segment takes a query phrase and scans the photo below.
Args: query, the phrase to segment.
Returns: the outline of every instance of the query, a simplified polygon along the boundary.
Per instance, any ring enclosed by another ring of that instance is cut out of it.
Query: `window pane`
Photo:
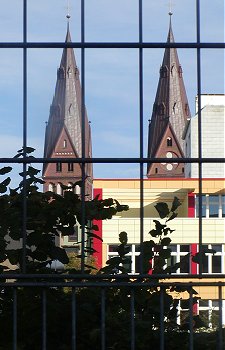
[[[209,196],[209,217],[218,217],[219,215],[219,196]]]
[[[212,256],[212,273],[219,273],[223,272],[221,270],[221,256]]]
[[[181,257],[180,270],[181,273],[189,273],[190,271],[190,261],[189,256],[187,259],[185,256],[185,259]]]
[[[139,256],[135,256],[135,273],[140,273],[141,272],[140,265],[140,254]]]
[[[189,245],[180,245],[180,252],[187,252],[188,254],[189,250]]]
[[[222,252],[222,245],[218,245],[214,244],[213,246],[212,244],[212,249],[216,251],[217,252]]]
[[[206,217],[206,196],[204,195],[202,195],[202,217]],[[196,199],[196,217],[199,217],[199,197],[197,194]]]
[[[225,217],[225,195],[222,195],[222,217]]]
[[[117,245],[109,245],[108,247],[108,251],[111,252],[117,252],[118,245],[117,247]]]
[[[203,273],[208,273],[209,272],[208,265],[208,256],[203,256],[202,259],[203,268],[202,269]]]
[[[127,273],[131,273],[131,262],[132,264],[131,256],[126,256],[126,260],[127,260],[124,264],[123,262],[123,267],[124,267]]]

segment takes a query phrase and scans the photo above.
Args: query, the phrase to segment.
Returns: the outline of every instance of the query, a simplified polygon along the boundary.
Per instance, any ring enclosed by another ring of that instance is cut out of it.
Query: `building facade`
[[[225,158],[225,95],[206,94],[201,96],[201,134],[202,156],[204,158]],[[199,142],[198,125],[199,121],[198,108],[198,99],[196,96],[196,114],[187,121],[186,127],[184,130],[183,136],[185,144],[185,156],[191,158],[197,158],[199,154]],[[225,170],[225,164],[220,162],[216,163],[204,163],[202,166],[202,176],[205,178],[224,178]],[[185,164],[185,177],[197,178],[199,177],[198,164],[194,163]]]

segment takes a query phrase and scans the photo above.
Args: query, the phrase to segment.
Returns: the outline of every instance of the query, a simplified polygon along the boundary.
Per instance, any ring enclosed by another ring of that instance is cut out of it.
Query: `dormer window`
[[[173,138],[169,137],[167,139],[167,147],[171,147],[172,145],[172,139]]]
[[[162,66],[160,69],[160,77],[162,78],[166,78],[167,76],[167,74],[168,70],[166,66]]]
[[[71,172],[74,170],[74,164],[72,163],[68,163],[68,171]]]
[[[165,115],[165,104],[163,103],[161,103],[158,108],[159,114],[160,115]]]
[[[178,71],[179,77],[182,77],[182,72],[183,74],[182,68],[183,67],[179,66]]]
[[[56,172],[61,172],[62,170],[62,163],[58,162],[57,164],[56,162]]]
[[[189,116],[189,107],[187,103],[185,105],[185,112],[186,116]]]
[[[59,67],[61,68],[58,68],[58,70],[57,74],[59,79],[64,79],[65,75],[65,72],[63,67]]]
[[[67,70],[67,72],[68,78],[69,76],[72,72],[70,65]]]
[[[175,65],[173,64],[171,68],[171,74],[173,77],[173,75],[175,71]]]

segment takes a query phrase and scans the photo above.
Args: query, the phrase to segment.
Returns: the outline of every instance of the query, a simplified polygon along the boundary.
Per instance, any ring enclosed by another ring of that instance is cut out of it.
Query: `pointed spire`
[[[182,73],[182,69],[178,57],[176,48],[166,48],[164,54],[162,65],[160,69],[160,74],[157,91],[152,113],[151,122],[149,126],[148,147],[148,157],[166,157],[167,146],[164,144],[166,140],[175,137],[173,144],[175,148],[173,150],[175,157],[183,157],[183,146],[182,133],[186,123],[186,121],[190,116],[189,108]],[[162,170],[161,176],[183,176],[182,171],[182,163],[179,169],[179,166],[174,173],[171,171]],[[171,19],[172,15],[172,10],[169,13],[170,18],[169,25],[169,30],[167,40],[168,43],[174,43],[174,38],[172,28],[172,23]],[[149,163],[147,173],[149,177],[154,176],[153,171],[154,165]],[[160,177],[160,166],[159,164],[155,174]]]
[[[57,78],[55,92],[50,110],[49,121],[46,129],[45,142],[45,147],[44,156],[48,158],[54,157],[56,151],[56,147],[59,143],[62,134],[67,136],[70,143],[73,149],[73,157],[82,157],[82,117],[81,86],[79,76],[79,72],[77,66],[73,48],[68,48],[64,47],[61,60],[57,73]],[[89,158],[92,157],[91,150],[91,141],[90,128],[87,115],[85,110],[85,157]],[[71,42],[71,38],[69,24],[70,15],[67,15],[68,22],[67,23],[67,32],[65,42]],[[86,174],[92,176],[92,163],[87,169]],[[48,165],[47,163],[44,167],[44,174],[46,173]],[[88,173],[90,170],[91,174]]]

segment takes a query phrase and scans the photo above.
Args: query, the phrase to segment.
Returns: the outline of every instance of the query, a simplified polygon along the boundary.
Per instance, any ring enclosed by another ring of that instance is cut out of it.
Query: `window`
[[[67,140],[64,140],[63,143],[63,148],[67,148]]]
[[[127,272],[132,274],[140,272],[140,246],[135,244],[131,244],[127,246],[130,248],[130,252],[127,254],[126,255],[128,261],[123,265]],[[117,249],[118,245],[108,245],[107,250],[107,256],[109,260],[111,257],[118,256]]]
[[[61,172],[62,170],[62,163],[58,162],[57,164],[56,162],[56,172]]]
[[[202,321],[208,326],[211,328],[218,327],[219,321],[219,304],[218,300],[206,300],[202,299],[204,300],[199,300],[199,314],[201,321]]]
[[[68,163],[68,171],[71,172],[74,170],[74,164],[72,163]]]
[[[205,248],[206,249],[212,249],[216,252],[214,254],[210,253],[205,253],[205,255],[203,258],[203,273],[223,273],[224,269],[224,247],[223,245],[211,244],[213,245],[208,244],[210,245],[203,245],[203,252]]]
[[[167,76],[168,68],[166,66],[162,66],[160,69],[160,77],[162,78],[166,78]]]
[[[219,215],[219,196],[209,196],[209,217],[218,217]]]
[[[163,103],[161,103],[158,108],[159,115],[165,115],[165,104]]]
[[[222,213],[222,217],[225,217],[225,195],[222,195],[221,198]]]
[[[180,263],[180,268],[175,271],[175,273],[189,273],[190,271],[190,257],[186,255],[190,252],[190,248],[189,245],[183,244],[180,245],[170,245],[169,247],[171,250],[171,258],[167,259],[167,266],[172,266],[176,264],[176,263]]]
[[[74,226],[74,232],[73,234],[68,236],[68,242],[78,242],[78,226]]]
[[[225,208],[224,195],[202,195],[202,217],[207,218],[220,218],[225,217]],[[196,199],[196,217],[199,217],[199,197],[197,194]]]
[[[173,138],[169,137],[167,139],[167,147],[171,147],[172,145],[172,139]]]
[[[206,217],[206,195],[202,195],[202,216],[203,218]],[[196,199],[196,217],[199,217],[199,197],[197,194]]]

